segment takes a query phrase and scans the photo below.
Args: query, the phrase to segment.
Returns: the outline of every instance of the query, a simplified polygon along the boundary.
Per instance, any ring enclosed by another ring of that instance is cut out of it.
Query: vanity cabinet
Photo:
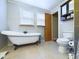
[[[74,15],[73,12],[74,8],[73,1],[71,0],[69,0],[62,5],[61,6],[61,21],[72,20]]]

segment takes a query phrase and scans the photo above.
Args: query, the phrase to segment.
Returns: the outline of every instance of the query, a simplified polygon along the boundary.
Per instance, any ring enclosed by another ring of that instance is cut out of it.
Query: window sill
[[[45,27],[45,25],[36,25],[40,27]]]
[[[20,26],[34,26],[34,24],[20,24]]]

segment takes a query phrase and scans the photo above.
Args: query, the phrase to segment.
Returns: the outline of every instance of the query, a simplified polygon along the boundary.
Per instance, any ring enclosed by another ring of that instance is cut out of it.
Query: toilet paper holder
[[[72,40],[70,41],[69,41],[68,45],[69,53],[74,53],[74,41]]]
[[[74,41],[69,41],[68,45],[72,47],[74,47]]]

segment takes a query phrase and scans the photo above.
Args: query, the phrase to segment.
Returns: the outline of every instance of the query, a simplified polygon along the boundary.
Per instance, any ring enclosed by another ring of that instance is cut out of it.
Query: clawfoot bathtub
[[[9,39],[13,45],[18,46],[27,44],[39,42],[40,40],[39,39],[41,34],[39,33],[25,33],[12,31],[2,31],[1,33],[8,36]]]

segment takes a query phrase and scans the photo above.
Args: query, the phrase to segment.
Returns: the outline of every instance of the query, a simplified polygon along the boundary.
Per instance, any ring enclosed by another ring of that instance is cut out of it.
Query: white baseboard
[[[57,40],[57,38],[52,38],[53,41]]]

